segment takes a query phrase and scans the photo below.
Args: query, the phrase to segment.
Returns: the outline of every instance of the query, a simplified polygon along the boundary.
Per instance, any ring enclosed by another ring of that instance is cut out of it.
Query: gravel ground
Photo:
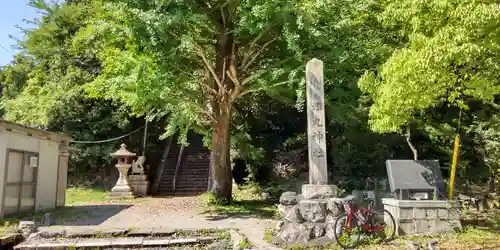
[[[103,227],[142,228],[162,227],[180,229],[227,228],[239,229],[246,237],[260,249],[268,249],[268,244],[263,240],[265,229],[272,227],[277,223],[273,220],[258,218],[254,216],[242,215],[227,216],[221,217],[203,213],[205,210],[202,203],[198,197],[171,197],[167,198],[150,198],[138,199],[132,202],[126,202],[122,204],[118,201],[92,206],[86,209],[94,210],[87,213],[93,216],[83,220],[75,221],[75,225],[99,225]],[[71,225],[71,222],[66,222],[65,225]],[[119,207],[120,209],[113,209]]]

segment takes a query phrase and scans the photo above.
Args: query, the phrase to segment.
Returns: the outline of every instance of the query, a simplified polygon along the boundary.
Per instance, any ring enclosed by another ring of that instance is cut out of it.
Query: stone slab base
[[[398,229],[396,232],[396,236],[409,235],[421,235],[434,234],[448,232],[453,232],[457,229],[461,229],[460,214],[460,206],[459,201],[437,200],[399,200],[391,198],[382,199],[383,207],[390,212],[394,217]]]
[[[111,192],[115,192],[120,193],[130,192],[132,191],[131,187],[127,184],[128,185],[118,185],[114,186],[111,190]]]
[[[125,198],[125,199],[129,198],[130,199],[135,198],[138,196],[132,192],[110,192],[107,197],[109,199],[120,199]]]
[[[302,195],[304,199],[322,199],[327,198],[338,197],[338,189],[336,185],[324,185],[310,184],[306,184],[302,186]]]

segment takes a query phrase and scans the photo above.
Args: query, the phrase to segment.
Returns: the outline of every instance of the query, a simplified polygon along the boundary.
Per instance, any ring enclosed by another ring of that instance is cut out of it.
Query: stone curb
[[[218,237],[211,237],[204,237],[180,239],[155,239],[147,240],[142,237],[133,237],[103,238],[85,239],[80,243],[77,239],[73,239],[66,242],[56,243],[23,244],[17,245],[14,249],[66,249],[73,247],[80,248],[93,248],[116,247],[122,248],[125,247],[150,247],[167,246],[200,243],[210,243],[218,239]]]
[[[153,236],[162,237],[171,236],[177,233],[186,234],[192,234],[201,231],[196,229],[187,229],[157,228],[133,228],[129,229],[125,228],[103,228],[91,226],[76,226],[74,227],[52,227],[40,228],[37,234],[39,237],[47,239],[56,238],[85,238],[98,237],[102,238],[121,237],[140,237]],[[226,231],[221,229],[211,229],[207,230],[214,233]]]

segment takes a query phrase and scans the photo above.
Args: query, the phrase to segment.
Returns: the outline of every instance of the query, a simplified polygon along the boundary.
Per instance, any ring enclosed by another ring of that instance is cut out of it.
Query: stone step
[[[200,184],[198,185],[176,185],[176,189],[179,190],[195,190],[202,189],[207,187],[207,184],[202,185]],[[174,185],[167,185],[159,187],[159,190],[172,190],[173,186]]]
[[[154,247],[164,247],[182,245],[208,244],[217,240],[219,238],[212,236],[203,236],[205,237],[169,239],[152,239],[145,237],[127,237],[105,238],[88,238],[84,240],[78,239],[69,239],[62,242],[60,240],[46,241],[38,243],[34,242],[32,243],[26,242],[14,247],[14,249],[38,249],[36,250],[45,249],[73,249],[86,248],[90,249],[115,248],[125,248],[129,247],[131,248]]]
[[[186,174],[190,173],[201,174],[208,174],[209,170],[207,169],[180,169],[178,173],[182,173]],[[163,175],[173,175],[175,172],[175,170],[172,170],[166,169],[163,171]]]
[[[175,191],[169,190],[159,192],[159,195],[162,196],[197,196],[207,191],[206,188],[202,190],[191,190],[193,191],[187,190],[184,191],[176,190]]]

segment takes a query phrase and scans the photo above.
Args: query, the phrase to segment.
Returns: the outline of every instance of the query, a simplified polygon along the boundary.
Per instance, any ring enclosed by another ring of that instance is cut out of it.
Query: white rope
[[[143,126],[127,134],[123,135],[122,136],[110,139],[97,141],[71,141],[71,143],[89,144],[93,144],[104,143],[118,140],[131,135],[137,132],[145,127],[145,125],[143,125]]]

